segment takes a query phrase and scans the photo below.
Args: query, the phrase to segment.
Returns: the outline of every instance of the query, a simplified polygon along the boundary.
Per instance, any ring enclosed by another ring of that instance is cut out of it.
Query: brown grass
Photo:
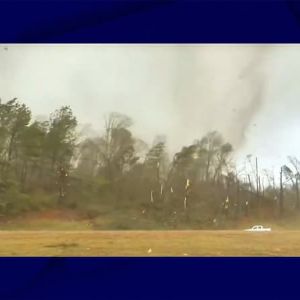
[[[300,231],[275,231],[268,233],[255,233],[239,231],[0,231],[0,256],[300,256]],[[148,253],[150,247],[152,251]]]

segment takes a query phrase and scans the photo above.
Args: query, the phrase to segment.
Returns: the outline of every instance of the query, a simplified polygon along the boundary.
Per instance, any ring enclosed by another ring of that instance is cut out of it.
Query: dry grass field
[[[281,230],[270,232],[261,232],[225,231],[95,231],[88,230],[84,231],[0,231],[0,256],[182,256],[186,257],[191,256],[300,256],[300,231],[287,231]]]

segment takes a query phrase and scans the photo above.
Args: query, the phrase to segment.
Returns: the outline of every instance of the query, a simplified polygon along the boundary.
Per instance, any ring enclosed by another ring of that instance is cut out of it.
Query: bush
[[[2,215],[17,215],[26,212],[34,210],[38,210],[53,206],[55,203],[55,196],[47,193],[41,190],[37,190],[30,194],[22,193],[20,187],[15,181],[8,181],[6,182],[1,182],[0,184],[1,188],[1,192],[0,197],[1,197],[0,206],[0,211]]]

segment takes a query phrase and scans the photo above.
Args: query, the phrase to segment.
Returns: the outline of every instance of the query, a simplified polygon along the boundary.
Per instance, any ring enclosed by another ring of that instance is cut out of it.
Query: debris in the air
[[[185,190],[186,189],[190,186],[190,180],[188,179],[187,178]]]
[[[150,202],[153,203],[154,201],[153,195],[153,191],[151,189],[150,198]]]

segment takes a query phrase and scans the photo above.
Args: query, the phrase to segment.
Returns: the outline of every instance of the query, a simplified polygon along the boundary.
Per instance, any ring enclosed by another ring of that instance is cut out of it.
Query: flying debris
[[[185,186],[186,190],[190,185],[190,180],[188,178],[186,182],[186,188]]]
[[[188,178],[186,181],[185,191],[186,191],[185,193],[184,204],[184,208],[186,211],[187,207],[187,199],[189,195],[190,191],[190,181]]]
[[[154,201],[153,195],[153,191],[151,189],[150,198],[150,202],[153,203]]]
[[[226,211],[229,209],[229,197],[227,195],[224,205],[225,212]]]

